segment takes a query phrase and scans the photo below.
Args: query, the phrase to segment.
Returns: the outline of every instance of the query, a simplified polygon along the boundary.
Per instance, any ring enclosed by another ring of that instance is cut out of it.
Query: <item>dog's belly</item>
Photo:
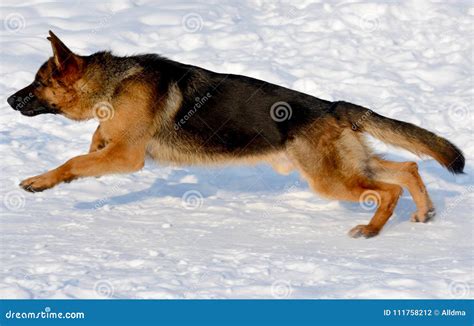
[[[147,153],[149,157],[161,164],[186,165],[205,165],[236,164],[256,164],[263,161],[273,163],[280,160],[278,157],[284,157],[284,149],[258,153],[250,155],[212,150],[208,147],[196,145],[178,141],[171,143],[158,138],[154,138],[147,144]]]

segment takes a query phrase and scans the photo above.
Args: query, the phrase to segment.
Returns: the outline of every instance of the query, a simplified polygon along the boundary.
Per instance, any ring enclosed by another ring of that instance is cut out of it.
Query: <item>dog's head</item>
[[[11,107],[26,116],[34,116],[45,113],[62,114],[67,117],[76,120],[83,120],[89,118],[90,113],[86,112],[80,102],[84,86],[86,82],[84,79],[86,66],[86,58],[75,54],[65,46],[63,42],[55,35],[50,30],[48,39],[51,43],[53,51],[53,56],[41,66],[32,83],[9,97],[7,101]]]

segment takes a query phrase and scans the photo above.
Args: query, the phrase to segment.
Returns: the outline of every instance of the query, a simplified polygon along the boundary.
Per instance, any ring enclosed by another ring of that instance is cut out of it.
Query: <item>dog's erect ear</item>
[[[54,62],[58,70],[63,73],[75,73],[79,72],[82,63],[82,59],[71,51],[52,31],[48,31],[50,36],[46,38],[51,42],[53,53]]]

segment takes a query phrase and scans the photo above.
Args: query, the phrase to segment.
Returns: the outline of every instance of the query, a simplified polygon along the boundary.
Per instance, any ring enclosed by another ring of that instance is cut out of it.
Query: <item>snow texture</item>
[[[441,298],[473,298],[473,155],[472,126],[473,104],[473,6],[471,1],[445,2],[406,1],[358,2],[269,1],[261,0],[233,1],[160,1],[138,0],[62,2],[33,0],[1,2],[0,148],[1,152],[0,199],[1,262],[0,267],[0,296],[4,298]],[[6,97],[31,82],[37,69],[52,53],[46,38],[49,28],[81,55],[108,49],[119,55],[154,52],[179,61],[217,71],[248,75],[330,100],[345,100],[369,107],[378,113],[417,124],[446,137],[463,149],[467,158],[466,174],[453,176],[431,159],[422,160],[373,140],[374,149],[394,160],[416,160],[439,213],[435,219],[425,225],[408,221],[415,206],[405,191],[393,216],[378,237],[366,240],[349,238],[346,231],[358,224],[367,223],[374,210],[370,205],[329,201],[314,194],[296,172],[282,177],[266,165],[213,168],[160,166],[148,160],[143,170],[133,174],[83,179],[36,194],[26,193],[17,186],[21,180],[50,170],[72,157],[86,152],[97,122],[74,123],[60,116],[44,115],[28,119],[6,105]]]

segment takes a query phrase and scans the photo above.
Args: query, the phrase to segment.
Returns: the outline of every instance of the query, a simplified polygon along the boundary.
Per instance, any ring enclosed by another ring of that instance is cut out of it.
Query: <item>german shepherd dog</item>
[[[149,156],[157,161],[178,164],[209,164],[231,162],[270,162],[279,172],[287,172],[294,166],[306,180],[313,190],[329,198],[358,202],[370,194],[377,203],[377,210],[368,224],[356,226],[349,231],[351,237],[371,237],[378,234],[393,212],[403,188],[407,188],[418,208],[410,220],[417,222],[425,222],[435,215],[435,209],[419,174],[416,162],[400,162],[388,161],[371,152],[364,138],[365,133],[392,145],[398,146],[416,154],[430,156],[453,173],[462,173],[465,162],[462,152],[449,141],[415,125],[382,116],[364,107],[341,101],[331,102],[260,80],[238,75],[216,73],[194,66],[178,63],[154,54],[119,57],[107,52],[100,52],[87,56],[75,55],[53,33],[48,32],[54,55],[41,66],[32,83],[7,99],[11,107],[27,117],[45,113],[60,114],[77,121],[98,118],[99,125],[92,137],[89,153],[72,158],[62,165],[43,174],[23,180],[19,185],[27,191],[38,192],[78,178],[137,171],[144,166],[145,157]]]

